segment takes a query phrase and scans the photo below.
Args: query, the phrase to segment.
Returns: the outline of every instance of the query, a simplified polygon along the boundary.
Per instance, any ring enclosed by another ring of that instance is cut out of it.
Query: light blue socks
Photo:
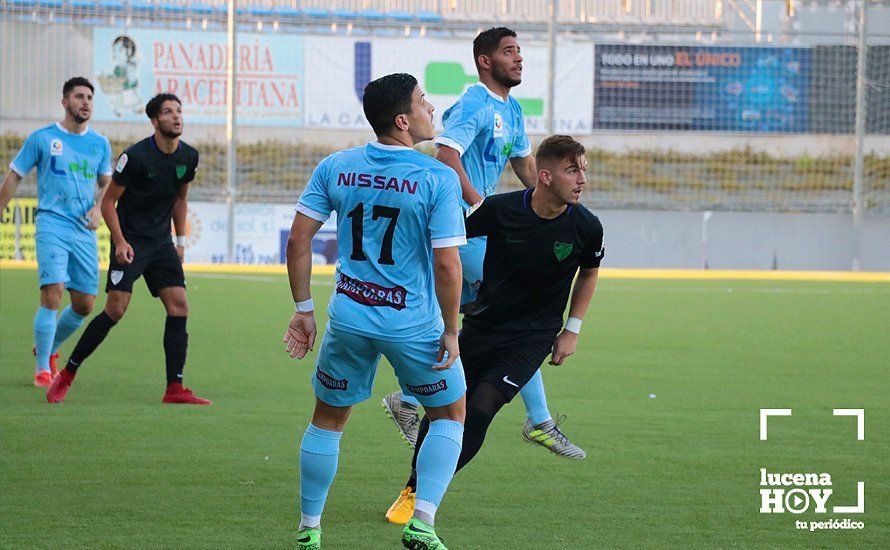
[[[343,432],[328,431],[317,427],[310,423],[304,434],[300,447],[300,476],[301,521],[300,528],[319,526],[327,495],[335,477],[338,465],[339,443]]]
[[[61,315],[58,320],[53,343],[51,353],[56,353],[63,342],[75,332],[81,325],[86,317],[78,314],[69,306],[63,310]]]
[[[428,432],[419,450],[416,464],[417,476],[417,493],[415,507],[415,516],[430,525],[434,525],[435,513],[454,475],[461,450],[464,427],[461,423],[451,420],[441,419],[430,423]]]
[[[49,359],[51,354],[57,326],[56,311],[40,306],[36,313],[33,325],[36,357],[36,372],[45,371],[50,372]]]
[[[527,417],[533,425],[537,425],[552,419],[547,404],[543,380],[540,369],[538,369],[534,375],[519,392],[524,402],[526,409]]]

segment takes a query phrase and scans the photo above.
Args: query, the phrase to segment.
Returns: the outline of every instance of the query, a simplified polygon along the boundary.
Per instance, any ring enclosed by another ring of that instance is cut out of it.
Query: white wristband
[[[314,311],[314,304],[312,298],[303,301],[295,302],[295,308],[296,312],[301,313],[306,313]]]
[[[185,247],[186,243],[186,238],[188,238],[184,235],[176,235],[175,239],[176,245],[176,246]]]
[[[573,317],[569,317],[566,322],[565,326],[565,330],[579,335],[582,324],[582,320],[578,318]]]

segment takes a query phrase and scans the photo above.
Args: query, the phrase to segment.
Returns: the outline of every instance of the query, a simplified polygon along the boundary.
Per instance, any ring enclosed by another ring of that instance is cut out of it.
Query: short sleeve
[[[330,216],[332,209],[330,198],[327,191],[328,157],[317,166],[299,199],[296,207],[296,211],[308,217],[320,222],[325,222]]]
[[[129,150],[121,154],[117,161],[112,177],[113,181],[120,186],[126,187],[130,182],[135,169],[136,159],[134,158],[130,158]]]
[[[101,157],[98,173],[103,176],[107,176],[112,175],[111,161],[112,157],[112,151],[110,143],[108,139],[104,139],[104,145],[102,159]]]
[[[482,121],[486,110],[484,104],[478,104],[475,109],[470,101],[463,99],[452,107],[443,121],[444,131],[435,140],[436,145],[444,145],[455,149],[462,157],[484,127]]]
[[[190,183],[194,180],[198,166],[199,162],[199,153],[197,150],[193,150],[193,154],[188,171],[187,175],[183,183],[186,184]]]
[[[466,225],[467,237],[470,238],[489,235],[494,224],[496,208],[496,199],[486,198],[466,217]]]
[[[516,108],[518,112],[519,126],[519,131],[514,139],[513,146],[510,156],[510,158],[521,158],[529,156],[531,153],[531,146],[526,132],[524,118],[521,108],[517,101]]]
[[[40,161],[39,139],[34,132],[25,141],[21,149],[14,159],[9,163],[9,168],[21,177],[25,177],[36,165]]]
[[[458,176],[451,168],[431,172],[432,177],[437,178],[429,222],[431,244],[433,248],[444,248],[465,245],[466,241],[463,213],[459,198],[459,192],[460,188]]]
[[[580,260],[580,268],[587,269],[598,268],[603,260],[605,252],[603,227],[598,218],[594,218],[594,222],[588,234]]]

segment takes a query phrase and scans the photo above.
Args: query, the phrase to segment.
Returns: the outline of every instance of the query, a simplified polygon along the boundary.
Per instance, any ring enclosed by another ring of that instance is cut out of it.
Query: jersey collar
[[[531,199],[534,188],[528,188],[523,194],[523,204],[526,209],[530,210],[533,214],[537,215],[533,210],[531,204]],[[556,219],[560,217],[564,214],[571,214],[573,207],[572,205],[567,205],[567,209],[561,214],[555,218],[552,219]]]
[[[154,133],[150,137],[151,143],[154,149],[160,153],[165,155],[169,155],[166,153],[159,148],[156,143]],[[175,154],[181,149],[182,145],[182,139],[178,143],[177,148],[174,152],[168,154]]]
[[[66,134],[75,135],[80,135],[82,136],[87,134],[89,130],[89,127],[86,127],[83,132],[79,133],[73,133],[68,131],[61,123],[57,122],[55,123],[56,127],[61,131]]]
[[[492,98],[497,100],[502,103],[504,103],[507,101],[505,99],[492,91],[486,85],[480,81],[474,85],[482,87]]]
[[[414,149],[406,146],[396,145],[389,145],[385,144],[375,141],[367,143],[369,145],[382,150],[388,151],[409,150],[413,151]]]

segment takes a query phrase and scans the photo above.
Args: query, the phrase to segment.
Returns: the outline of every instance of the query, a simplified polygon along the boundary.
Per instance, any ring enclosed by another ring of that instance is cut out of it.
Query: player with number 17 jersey
[[[365,145],[336,153],[323,160],[316,169],[299,200],[297,211],[320,222],[326,220],[332,211],[337,211],[337,235],[339,254],[336,270],[336,288],[328,309],[331,327],[373,338],[381,338],[393,341],[408,341],[431,330],[442,329],[443,323],[436,295],[433,274],[433,248],[466,244],[464,224],[459,201],[459,182],[455,172],[438,161],[411,148],[371,142]]]

